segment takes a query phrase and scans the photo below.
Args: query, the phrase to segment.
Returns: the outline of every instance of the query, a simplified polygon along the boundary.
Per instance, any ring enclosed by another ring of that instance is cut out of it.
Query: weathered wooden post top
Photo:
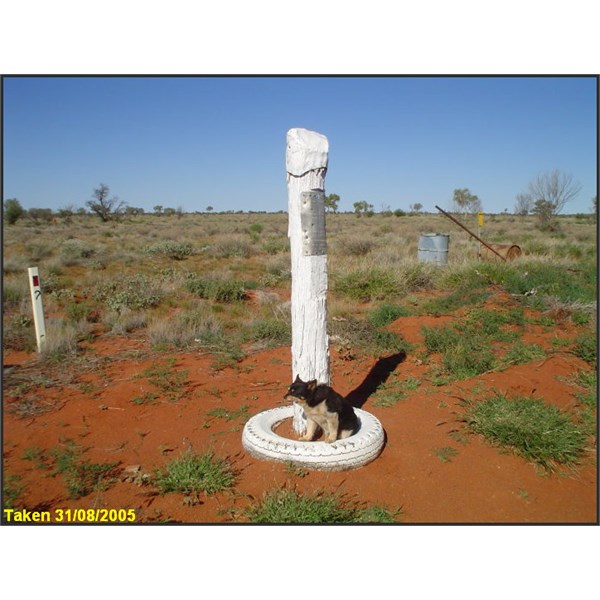
[[[290,239],[292,284],[291,303],[292,327],[292,378],[298,375],[305,381],[315,379],[320,383],[330,384],[329,359],[329,342],[327,332],[327,266],[324,195],[324,183],[328,162],[328,140],[324,135],[301,128],[289,129],[287,136],[286,165],[288,192],[289,214],[288,234]],[[300,407],[296,406],[293,423],[296,433],[303,433],[306,422]]]

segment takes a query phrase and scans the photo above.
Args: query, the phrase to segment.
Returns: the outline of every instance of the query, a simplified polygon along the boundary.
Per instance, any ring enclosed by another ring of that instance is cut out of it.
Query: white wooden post
[[[292,328],[292,374],[294,379],[298,374],[303,381],[316,379],[320,383],[330,384],[329,360],[329,341],[327,333],[327,263],[325,231],[324,184],[328,161],[328,140],[322,134],[294,127],[287,132],[286,164],[289,208],[289,218],[288,235],[290,239],[292,283],[291,304]],[[305,433],[306,420],[299,405],[295,405],[293,427],[297,434]]]
[[[41,283],[38,268],[36,267],[29,267],[28,272],[33,310],[34,323],[38,352],[41,352],[44,343],[46,338],[46,334],[45,321],[43,308]]]

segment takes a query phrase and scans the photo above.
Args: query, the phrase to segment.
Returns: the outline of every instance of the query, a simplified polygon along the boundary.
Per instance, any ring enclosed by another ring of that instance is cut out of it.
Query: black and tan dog
[[[359,421],[350,403],[330,387],[324,384],[317,384],[317,380],[303,382],[298,375],[295,380],[289,387],[285,399],[289,401],[296,401],[302,407],[307,418],[307,430],[300,439],[312,442],[318,426],[323,430],[327,442],[331,442],[348,437],[355,433],[359,427]]]

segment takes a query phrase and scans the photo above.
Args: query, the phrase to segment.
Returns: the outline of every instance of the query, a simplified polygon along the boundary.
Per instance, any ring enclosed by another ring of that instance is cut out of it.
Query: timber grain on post
[[[329,359],[329,341],[327,333],[327,266],[324,197],[324,181],[327,169],[329,147],[327,138],[320,133],[294,127],[287,132],[286,162],[289,218],[288,233],[290,241],[292,283],[291,302],[292,332],[292,378],[298,376],[305,381],[316,379],[319,383],[330,384]],[[293,420],[294,431],[304,433],[306,423],[301,408],[296,405]]]

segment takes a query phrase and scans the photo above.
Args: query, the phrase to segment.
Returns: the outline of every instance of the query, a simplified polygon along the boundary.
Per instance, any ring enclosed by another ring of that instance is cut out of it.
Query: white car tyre
[[[242,444],[245,450],[254,457],[273,461],[288,462],[311,469],[335,471],[358,468],[374,460],[382,451],[385,441],[385,433],[378,419],[371,414],[361,409],[353,409],[360,422],[359,430],[353,436],[330,443],[322,441],[301,441],[282,437],[273,432],[273,428],[279,423],[288,418],[292,418],[294,410],[292,405],[271,409],[260,413],[249,419],[245,424],[242,436]]]

